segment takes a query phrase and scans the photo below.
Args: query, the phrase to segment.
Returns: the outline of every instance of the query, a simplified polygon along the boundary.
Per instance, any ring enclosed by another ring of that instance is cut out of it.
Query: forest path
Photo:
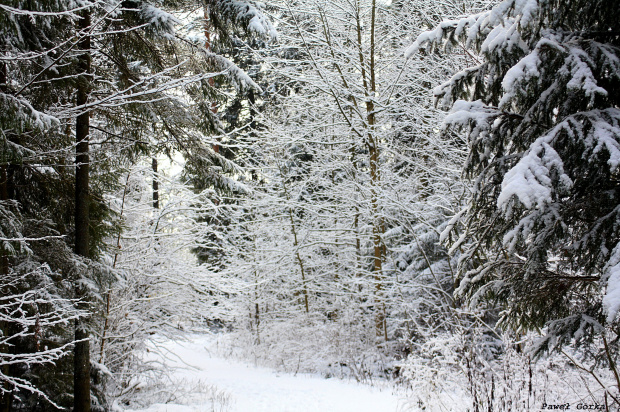
[[[213,337],[208,335],[192,335],[188,341],[168,341],[163,343],[163,347],[169,352],[165,364],[177,367],[172,373],[171,387],[177,387],[176,394],[171,402],[164,404],[155,404],[140,412],[396,412],[401,410],[398,396],[393,394],[390,387],[381,388],[335,379],[327,379],[314,375],[284,373],[218,356]]]

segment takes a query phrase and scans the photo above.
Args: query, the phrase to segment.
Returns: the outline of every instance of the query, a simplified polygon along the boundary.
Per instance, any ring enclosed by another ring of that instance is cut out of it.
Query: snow
[[[443,244],[448,238],[454,227],[462,218],[463,216],[468,210],[467,208],[463,208],[450,219],[447,224],[444,230],[442,231],[440,235],[439,242]]]
[[[277,33],[274,27],[272,27],[270,23],[262,16],[257,14],[252,17],[248,26],[250,31],[252,31],[260,35],[268,36],[274,40],[277,38]]]
[[[270,21],[259,9],[252,4],[246,1],[230,0],[220,0],[216,2],[216,6],[220,8],[220,14],[225,15],[235,15],[237,16],[233,19],[239,22],[249,20],[248,27],[247,26],[248,31],[253,32],[257,35],[267,37],[274,41],[277,37],[277,33]]]
[[[499,107],[508,106],[510,101],[517,91],[519,85],[526,82],[532,78],[536,78],[540,77],[539,66],[542,62],[539,53],[541,47],[548,44],[548,42],[542,42],[542,40],[532,52],[524,57],[514,66],[507,72],[502,81],[502,88],[506,93],[499,104]]]
[[[487,123],[489,118],[497,117],[498,113],[497,110],[487,106],[485,103],[480,100],[473,101],[457,100],[454,103],[450,112],[444,120],[444,125],[459,124],[465,125],[471,122],[473,122],[478,125],[483,125]]]
[[[526,26],[533,22],[539,12],[539,0],[517,0],[515,3],[515,14],[521,14],[521,25]]]
[[[596,154],[604,148],[609,154],[608,164],[609,164],[611,173],[617,173],[620,168],[620,143],[618,139],[620,136],[620,128],[607,121],[598,120],[593,122],[593,132],[591,133],[596,141],[595,146],[593,150],[593,154]]]
[[[413,54],[417,53],[420,48],[427,43],[436,43],[441,42],[445,35],[445,31],[449,28],[455,27],[459,22],[459,20],[445,20],[438,25],[434,30],[426,31],[420,34],[412,45],[408,47],[405,53],[406,58],[410,58]]]
[[[238,90],[242,90],[250,88],[262,93],[261,87],[256,83],[252,79],[249,75],[230,60],[217,54],[205,50],[204,52],[207,58],[210,59],[219,66],[220,70],[229,74],[229,78]]]
[[[605,274],[608,278],[607,285],[607,292],[603,299],[603,306],[607,314],[607,322],[612,324],[620,308],[620,243],[615,248],[609,261],[606,266]]]
[[[527,51],[527,46],[522,39],[518,30],[517,29],[517,22],[507,27],[503,26],[503,25],[495,27],[489,34],[484,41],[481,47],[481,53],[493,53],[496,49],[503,48],[511,49],[516,46],[520,47],[522,51]]]
[[[184,387],[198,387],[207,388],[211,395],[191,394],[183,403],[155,404],[140,412],[180,412],[209,411],[213,410],[231,412],[356,412],[383,412],[398,411],[401,403],[390,387],[375,387],[334,379],[327,379],[314,375],[291,374],[279,373],[273,370],[218,356],[218,340],[211,335],[196,334],[191,336],[188,341],[166,341],[163,345],[168,352],[166,363],[171,366],[179,368],[173,372],[173,379],[184,383]],[[157,356],[151,351],[149,356],[156,360]],[[138,412],[127,408],[126,412]],[[198,381],[202,385],[194,385]]]
[[[16,112],[14,115],[23,124],[30,124],[34,127],[43,131],[58,125],[60,124],[60,119],[37,110],[25,99],[0,92],[0,107],[7,111],[7,106]]]
[[[510,200],[515,195],[527,209],[541,208],[546,204],[552,202],[553,184],[551,174],[552,168],[558,172],[560,188],[566,189],[572,187],[572,181],[564,171],[563,162],[559,155],[550,144],[560,129],[567,127],[566,122],[562,122],[549,133],[537,139],[517,164],[505,174],[503,181],[501,185],[502,189],[497,201],[497,207],[506,209]]]
[[[141,11],[144,19],[150,22],[154,26],[158,29],[163,31],[162,35],[170,39],[174,39],[174,26],[182,24],[182,22],[173,15],[162,10],[149,4],[145,5]]]
[[[572,76],[571,80],[567,84],[567,88],[570,89],[577,90],[582,89],[586,95],[593,100],[596,94],[607,96],[608,92],[597,84],[596,77],[591,70],[590,65],[594,65],[587,53],[578,47],[570,47],[569,52],[569,56],[567,60],[570,67],[570,72]]]

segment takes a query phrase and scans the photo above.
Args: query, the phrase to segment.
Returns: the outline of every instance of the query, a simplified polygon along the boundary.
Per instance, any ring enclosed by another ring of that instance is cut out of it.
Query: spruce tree
[[[0,291],[3,316],[0,361],[2,365],[2,411],[16,407],[43,410],[51,406],[67,406],[71,403],[63,395],[71,391],[69,382],[60,373],[53,376],[47,366],[54,361],[59,370],[70,371],[67,355],[70,349],[71,336],[63,325],[78,317],[68,298],[72,297],[72,290],[64,281],[62,273],[71,273],[73,256],[60,237],[68,225],[65,210],[72,210],[71,199],[65,195],[71,192],[72,182],[63,145],[70,145],[62,120],[52,114],[54,108],[70,102],[69,69],[67,65],[54,67],[53,61],[61,59],[70,41],[61,43],[57,39],[70,31],[72,18],[77,17],[78,8],[60,1],[8,2],[0,11],[1,50],[0,73],[0,146],[1,192],[0,209],[3,240]]]
[[[537,330],[545,335],[535,349],[537,353],[571,344],[589,344],[598,359],[616,371],[614,364],[618,353],[620,269],[620,112],[620,10],[613,1],[572,1],[505,0],[489,11],[465,18],[442,23],[433,31],[422,33],[408,51],[411,55],[422,48],[440,52],[441,48],[465,50],[474,64],[436,89],[435,94],[441,104],[453,107],[446,121],[446,134],[461,130],[468,136],[469,152],[464,171],[473,181],[473,193],[467,208],[455,218],[448,229],[454,229],[459,221],[466,227],[451,248],[463,250],[460,260],[460,282],[456,294],[476,302],[486,299],[502,304],[500,324],[518,330]]]

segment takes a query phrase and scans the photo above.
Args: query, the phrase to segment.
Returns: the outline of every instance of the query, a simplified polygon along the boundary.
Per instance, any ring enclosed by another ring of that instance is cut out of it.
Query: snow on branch
[[[9,115],[6,123],[15,125],[16,129],[21,131],[30,126],[39,130],[44,131],[56,126],[60,123],[57,118],[36,110],[29,102],[22,98],[13,96],[0,92],[0,110],[2,110],[2,114],[0,114],[0,118]]]
[[[34,288],[22,292],[18,292],[0,297],[0,322],[11,325],[10,333],[0,334],[0,345],[4,347],[17,345],[22,339],[34,340],[35,346],[34,351],[0,352],[0,381],[5,382],[8,386],[2,385],[2,393],[6,387],[17,388],[38,395],[54,406],[60,408],[43,392],[28,380],[5,373],[8,366],[15,365],[30,367],[43,364],[53,364],[62,357],[69,353],[75,342],[69,342],[50,347],[44,343],[44,337],[48,329],[58,325],[68,325],[71,321],[84,316],[85,312],[74,309],[74,300],[62,298],[54,294],[50,285],[49,276],[53,273],[47,263],[32,268],[22,273],[12,271],[2,276],[0,283],[1,290],[12,290],[17,285],[34,283]]]
[[[256,6],[249,2],[236,0],[216,0],[212,2],[211,16],[215,17],[214,21],[218,21],[226,25],[241,26],[247,32],[262,37],[267,37],[275,40],[277,36],[277,32],[269,20]]]
[[[163,32],[163,36],[169,39],[174,39],[175,26],[183,23],[173,15],[153,6],[149,4],[144,4],[141,10],[142,17],[152,25],[155,28],[159,31]]]
[[[51,11],[47,11],[27,10],[19,8],[12,7],[5,4],[0,4],[0,9],[1,9],[11,14],[28,16],[32,17],[37,16],[53,17],[62,16],[68,16],[72,18],[79,18],[76,12],[93,7],[93,5],[88,3],[68,10]]]
[[[421,49],[428,48],[432,49],[442,46],[446,47],[461,41],[466,48],[475,47],[481,52],[492,51],[501,45],[509,49],[517,46],[525,51],[526,45],[521,38],[518,30],[536,23],[539,12],[540,5],[538,0],[506,0],[491,10],[459,19],[442,21],[435,29],[421,33],[414,42],[404,53],[407,58],[411,57]]]
[[[497,200],[498,207],[506,210],[510,199],[515,195],[528,210],[535,207],[541,208],[546,203],[551,203],[554,183],[551,175],[554,170],[559,174],[561,184],[566,190],[572,186],[572,181],[564,171],[562,160],[554,148],[550,144],[558,130],[567,125],[558,125],[552,132],[539,138],[515,166],[505,175],[501,186],[502,190]]]
[[[445,125],[466,125],[472,123],[479,125],[483,125],[490,122],[488,120],[494,118],[501,114],[497,109],[485,105],[480,99],[472,102],[463,100],[457,100],[454,104],[450,113],[444,120]]]
[[[604,150],[609,157],[607,162],[612,173],[617,173],[620,166],[620,110],[613,108],[602,110],[595,110],[570,116],[558,124],[550,131],[536,140],[519,161],[504,177],[501,187],[501,191],[497,199],[497,206],[505,210],[508,206],[510,199],[515,195],[527,209],[539,207],[552,201],[552,194],[554,190],[569,190],[573,182],[564,170],[564,165],[553,144],[560,134],[582,137],[585,147],[583,159],[593,159]],[[591,126],[586,129],[585,124]],[[551,177],[557,174],[558,178]]]
[[[233,83],[238,90],[253,89],[257,90],[261,94],[262,90],[258,84],[254,82],[248,74],[227,58],[205,50],[206,57],[209,62],[228,77]]]
[[[53,239],[61,239],[67,237],[64,235],[59,235],[55,236],[47,236],[35,238],[30,238],[22,237],[14,238],[0,237],[0,241],[4,242],[8,241],[17,242],[26,242],[39,241],[43,241]]]
[[[598,85],[591,68],[595,66],[592,60],[585,51],[578,47],[569,47],[565,65],[560,70],[561,75],[570,73],[571,79],[567,84],[568,89],[577,90],[582,89],[586,96],[593,100],[596,94],[605,96],[609,93],[603,88]]]
[[[618,243],[611,255],[611,256],[604,269],[604,275],[607,281],[607,290],[603,300],[603,306],[607,316],[607,322],[612,324],[620,308],[620,243]]]

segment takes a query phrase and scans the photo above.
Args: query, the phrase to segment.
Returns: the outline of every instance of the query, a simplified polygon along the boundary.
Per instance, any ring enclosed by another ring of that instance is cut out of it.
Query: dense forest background
[[[620,407],[620,320],[620,9],[610,0],[271,0],[265,3],[239,0],[1,0],[0,5],[0,412],[46,410],[103,411],[143,407],[160,400],[167,370],[141,356],[159,338],[179,339],[180,330],[234,335],[234,356],[286,371],[309,372],[367,382],[385,379],[403,390],[411,410],[513,411],[572,400],[604,405],[607,410]]]

